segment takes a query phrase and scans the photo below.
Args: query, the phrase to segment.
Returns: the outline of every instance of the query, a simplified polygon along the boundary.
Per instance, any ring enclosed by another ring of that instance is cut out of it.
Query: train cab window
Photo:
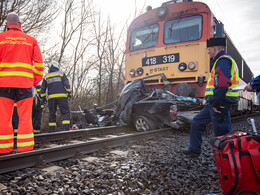
[[[131,34],[130,45],[130,51],[134,51],[136,50],[143,49],[155,46],[157,43],[158,39],[159,25],[157,24],[152,24],[152,25],[144,27],[139,29],[135,29]]]
[[[183,42],[192,41],[200,39],[202,35],[202,16],[198,15],[194,16],[193,16],[172,20],[165,22],[164,29],[164,42],[165,44],[169,44]]]

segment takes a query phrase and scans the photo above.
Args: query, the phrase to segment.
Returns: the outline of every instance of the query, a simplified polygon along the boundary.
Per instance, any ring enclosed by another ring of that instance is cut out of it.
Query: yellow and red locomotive
[[[205,88],[212,65],[207,51],[206,40],[216,35],[216,29],[220,23],[215,17],[207,5],[201,2],[195,2],[188,0],[179,3],[175,0],[161,4],[162,6],[158,8],[149,10],[135,19],[129,26],[127,38],[126,53],[125,78],[127,82],[161,73],[164,73],[171,86],[170,91],[177,95],[196,97],[204,97]],[[227,40],[226,52],[235,59],[239,69],[240,85],[247,83],[252,79],[253,75],[249,67],[236,48],[227,34],[223,31]],[[159,76],[144,80],[148,88],[163,88],[163,82]],[[249,95],[241,94],[245,98],[250,99]]]

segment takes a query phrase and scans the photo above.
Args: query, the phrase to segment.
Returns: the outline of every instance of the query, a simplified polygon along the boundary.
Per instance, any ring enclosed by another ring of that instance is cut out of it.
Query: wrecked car
[[[201,110],[202,99],[196,98],[178,96],[169,91],[169,83],[164,74],[154,75],[155,76],[161,76],[165,86],[161,89],[153,88],[155,89],[148,89],[145,84],[144,80],[152,77],[146,77],[142,79],[135,80],[129,83],[125,86],[120,94],[120,97],[115,101],[116,103],[113,109],[103,109],[105,106],[100,107],[94,106],[93,110],[96,114],[86,108],[80,112],[82,118],[80,127],[98,126],[125,125],[134,125],[137,131],[145,131],[167,127],[180,128],[187,124],[191,123],[192,119],[197,114],[196,110]]]
[[[196,114],[196,110],[201,109],[200,105],[203,100],[196,98],[178,96],[172,93],[168,89],[168,84],[167,80],[164,75],[165,74],[160,74],[165,85],[164,89],[157,89],[157,88],[150,90],[146,88],[144,80],[152,77],[148,77],[141,79],[136,80],[127,84],[123,89],[118,100],[115,110],[114,116],[118,121],[119,125],[128,125],[133,124],[138,131],[145,131],[159,128],[168,127],[179,128],[183,126],[187,123],[191,123],[192,119]]]

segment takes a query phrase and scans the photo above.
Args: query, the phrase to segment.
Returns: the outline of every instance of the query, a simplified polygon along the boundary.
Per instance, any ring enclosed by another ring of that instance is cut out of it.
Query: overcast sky
[[[226,31],[241,54],[251,69],[255,76],[260,74],[260,17],[260,0],[196,0],[206,3],[210,8],[218,20],[222,22]],[[136,6],[139,8],[143,7],[144,3],[146,3],[146,5],[150,5],[154,8],[159,7],[162,3],[168,1],[160,0],[99,0],[99,6],[103,13],[106,12],[110,15],[112,22],[118,23],[124,23],[126,19],[133,15]]]

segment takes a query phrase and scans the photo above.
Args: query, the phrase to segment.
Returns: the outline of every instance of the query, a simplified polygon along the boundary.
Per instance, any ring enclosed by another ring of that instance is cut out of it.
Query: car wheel
[[[140,115],[141,116],[137,116],[134,121],[134,124],[137,131],[147,131],[152,130],[157,128],[155,123],[148,119],[147,118],[147,117]]]

